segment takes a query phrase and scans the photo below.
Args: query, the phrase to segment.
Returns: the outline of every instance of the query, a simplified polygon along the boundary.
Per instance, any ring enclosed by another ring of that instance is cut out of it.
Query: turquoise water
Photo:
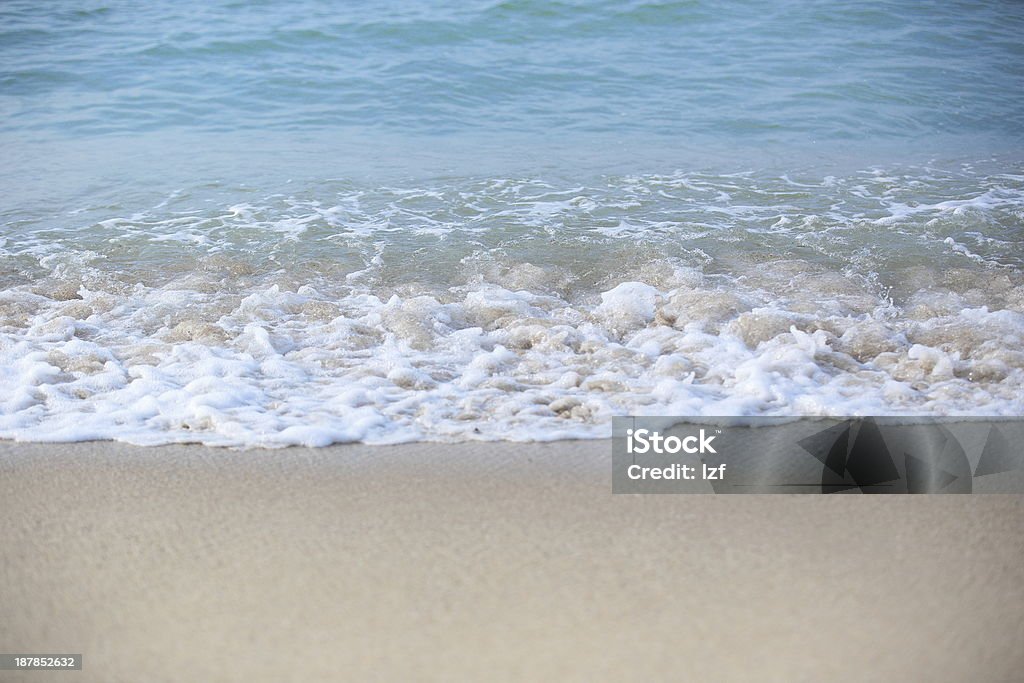
[[[743,137],[742,144],[802,144],[840,140],[897,139],[978,134],[998,139],[1017,139],[1024,121],[1021,107],[1024,12],[1019,3],[653,2],[414,2],[394,3],[254,2],[53,3],[9,2],[3,3],[4,133],[73,136],[193,129],[231,133],[240,129],[271,131],[358,128],[365,130],[434,135],[482,131],[495,135],[512,131],[546,137],[584,132],[691,138],[702,141]]]
[[[861,165],[936,158],[975,161],[989,152],[1019,152],[1024,116],[1024,10],[1020,3],[840,2],[405,2],[401,3],[249,2],[56,3],[44,10],[37,3],[8,1],[1,7],[0,140],[19,162],[41,173],[77,171],[71,181],[84,185],[92,156],[96,165],[157,166],[152,156],[167,154],[170,162],[240,180],[369,173],[385,169],[400,173],[518,170],[537,172],[539,165],[572,175],[581,164],[598,171],[666,172],[724,157],[723,170],[747,170],[742,160],[786,166],[836,163],[836,156],[854,154]],[[156,177],[189,178],[190,173],[164,167]],[[238,164],[286,168],[284,175]],[[73,140],[71,154],[56,151]]]
[[[142,443],[189,440],[238,445],[434,439],[600,437],[615,413],[847,414],[892,412],[1021,414],[1024,371],[1024,7],[1021,3],[649,2],[272,3],[268,2],[34,3],[0,3],[0,389],[0,436],[29,439],[117,438]]]

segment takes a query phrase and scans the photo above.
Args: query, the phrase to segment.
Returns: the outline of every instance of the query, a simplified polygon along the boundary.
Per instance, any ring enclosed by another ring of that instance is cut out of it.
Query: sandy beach
[[[657,680],[863,681],[867,680],[1018,681],[1024,656],[1024,499],[1020,496],[612,496],[607,441],[519,445],[510,443],[236,451],[198,447],[138,448],[108,443],[0,444],[0,571],[0,650],[84,654],[82,672],[2,672],[4,681]]]
[[[1024,31],[1024,2],[928,3],[499,0],[64,2],[0,1],[0,494],[0,682],[172,683],[369,681],[1024,682]],[[81,654],[81,671],[13,671],[12,655]],[[971,495],[872,495],[864,492],[970,491]]]

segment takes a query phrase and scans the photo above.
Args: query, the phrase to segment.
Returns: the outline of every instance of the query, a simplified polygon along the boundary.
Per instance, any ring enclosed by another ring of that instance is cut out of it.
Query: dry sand
[[[1019,681],[1024,670],[1024,496],[612,496],[609,442],[565,442],[546,445],[421,445],[237,452],[199,447],[136,448],[106,443],[62,445],[0,443],[0,652],[83,653],[81,672],[0,672],[2,681],[146,681],[502,680]]]

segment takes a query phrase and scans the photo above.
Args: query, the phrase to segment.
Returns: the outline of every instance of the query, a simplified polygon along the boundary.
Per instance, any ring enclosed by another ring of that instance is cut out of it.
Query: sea
[[[375,2],[184,0],[3,0],[0,4],[0,438],[27,441],[115,440],[135,444],[195,443],[238,447],[434,441],[548,440],[608,437],[616,415],[901,415],[1022,416],[1024,407],[1024,2],[837,1],[458,0]]]

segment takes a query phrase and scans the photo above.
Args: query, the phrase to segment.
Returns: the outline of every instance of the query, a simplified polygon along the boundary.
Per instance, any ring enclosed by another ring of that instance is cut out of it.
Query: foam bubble
[[[469,183],[459,188],[384,188],[374,193],[348,187],[333,203],[273,197],[207,212],[168,213],[174,205],[65,232],[13,233],[2,243],[21,277],[0,288],[0,437],[30,440],[114,439],[141,444],[184,442],[239,446],[485,439],[536,440],[606,436],[610,417],[622,414],[1021,414],[1024,400],[1024,277],[1014,231],[1019,229],[1020,176],[961,177],[869,173],[821,180],[682,174],[609,179],[604,186],[557,187],[534,180]],[[962,198],[910,202],[912,190]]]

